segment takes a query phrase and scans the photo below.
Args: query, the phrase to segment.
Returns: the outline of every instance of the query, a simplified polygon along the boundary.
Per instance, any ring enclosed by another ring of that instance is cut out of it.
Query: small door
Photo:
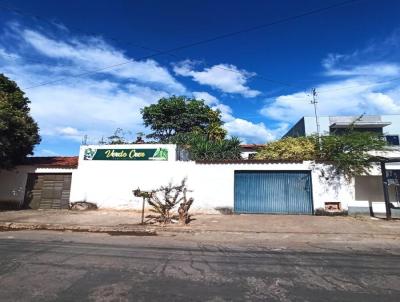
[[[285,214],[313,214],[313,209],[310,171],[235,171],[234,198],[234,211],[238,213],[262,213]]]
[[[72,173],[66,173],[64,174],[28,174],[28,176],[25,194],[25,200],[24,204],[26,208],[37,209],[67,209],[69,206],[69,201]]]

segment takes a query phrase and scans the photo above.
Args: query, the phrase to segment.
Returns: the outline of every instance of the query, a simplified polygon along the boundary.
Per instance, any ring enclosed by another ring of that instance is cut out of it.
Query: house
[[[76,170],[78,165],[78,156],[73,157],[27,157],[23,163],[11,170],[0,170],[0,208],[16,209],[26,207],[36,209],[41,208],[45,209],[58,208],[69,208],[69,195],[71,186],[72,172]]]
[[[241,157],[244,159],[252,159],[255,154],[256,154],[258,150],[264,146],[263,144],[242,144],[240,145],[241,153]]]
[[[364,115],[362,116],[320,116],[318,119],[321,135],[340,134],[350,127],[358,131],[363,131],[374,132],[384,136],[389,144],[395,146],[399,146],[400,122],[400,115]],[[290,129],[288,131],[283,137],[295,137],[312,135],[317,133],[316,117],[304,116]]]
[[[320,129],[320,135],[328,135],[335,134],[340,135],[350,128],[359,131],[374,132],[383,137],[391,147],[389,152],[384,153],[387,158],[399,158],[400,152],[399,140],[400,128],[400,115],[363,115],[361,116],[322,116],[318,118]],[[348,205],[348,212],[354,214],[376,212],[384,212],[385,210],[382,176],[379,167],[375,167],[369,175],[365,175],[356,176],[352,181],[354,187],[352,200]],[[400,163],[392,162],[386,165],[387,173],[389,177],[389,196],[392,203],[393,207],[400,207],[400,188],[399,184],[400,168]],[[317,122],[315,117],[304,116],[282,137],[295,137],[313,135],[317,133]]]

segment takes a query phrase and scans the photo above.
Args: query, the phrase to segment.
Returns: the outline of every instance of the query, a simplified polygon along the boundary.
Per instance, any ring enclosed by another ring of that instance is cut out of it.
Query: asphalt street
[[[205,236],[196,238],[192,235],[144,237],[112,236],[104,234],[66,233],[36,231],[0,232],[0,301],[7,301],[400,301],[400,249],[381,246],[338,244],[304,242],[296,245],[275,243],[257,238],[244,242],[238,237],[234,240],[208,240]]]

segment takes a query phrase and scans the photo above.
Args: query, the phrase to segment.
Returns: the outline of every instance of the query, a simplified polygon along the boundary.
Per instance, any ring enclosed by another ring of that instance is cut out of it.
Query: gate
[[[234,211],[238,213],[262,213],[285,214],[313,214],[311,174],[309,171],[235,171],[234,196]]]
[[[65,173],[61,174],[28,174],[28,177],[26,186],[24,206],[27,208],[36,209],[68,209],[72,174],[70,173]]]

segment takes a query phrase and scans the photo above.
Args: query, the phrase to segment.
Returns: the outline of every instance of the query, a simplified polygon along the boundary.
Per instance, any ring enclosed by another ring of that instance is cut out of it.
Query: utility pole
[[[318,104],[317,97],[317,93],[315,88],[314,87],[311,91],[312,97],[311,104],[315,105],[314,106],[315,119],[316,123],[318,139],[320,136],[320,127],[318,115],[317,108],[317,102]]]

